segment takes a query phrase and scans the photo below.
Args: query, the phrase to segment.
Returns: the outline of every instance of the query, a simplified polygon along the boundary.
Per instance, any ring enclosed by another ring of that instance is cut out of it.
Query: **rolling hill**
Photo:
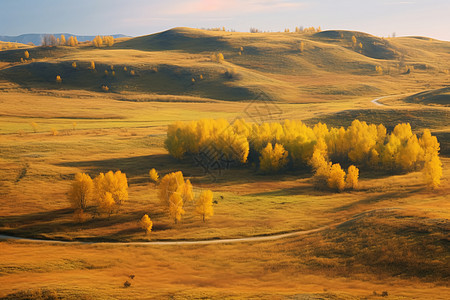
[[[35,45],[41,45],[43,37],[47,34],[41,33],[43,34],[24,34],[16,36],[0,36],[0,41],[8,42],[12,42],[25,44],[29,44],[31,43]],[[77,37],[77,40],[80,42],[89,41],[93,40],[96,36],[78,35],[67,33],[59,33],[57,34],[53,34],[56,38],[60,38],[61,35],[65,35],[66,38],[69,38],[71,36]],[[113,34],[115,35],[111,35],[115,38],[120,38],[127,37],[126,35],[120,34]]]
[[[102,91],[102,86],[108,86],[109,92],[118,93],[128,92],[161,95],[193,96],[211,100],[252,100],[262,91],[275,100],[286,102],[312,102],[333,100],[364,95],[373,96],[410,91],[420,91],[426,88],[442,88],[437,77],[445,81],[450,67],[450,43],[414,37],[384,39],[360,32],[346,31],[325,31],[312,34],[290,33],[246,33],[211,31],[187,28],[175,28],[163,32],[119,41],[112,47],[98,49],[91,46],[72,47],[37,47],[29,50],[31,60],[24,63],[19,63],[24,51],[14,50],[0,52],[0,61],[7,65],[0,70],[0,78],[6,79],[28,88],[63,89],[79,89],[93,91]],[[221,52],[225,59],[220,62],[210,57]],[[56,84],[55,79],[58,74],[63,78],[63,84]],[[89,69],[91,61],[95,62],[96,70]],[[78,65],[75,69],[71,67],[73,61]],[[377,73],[376,67],[380,67],[382,71]]]

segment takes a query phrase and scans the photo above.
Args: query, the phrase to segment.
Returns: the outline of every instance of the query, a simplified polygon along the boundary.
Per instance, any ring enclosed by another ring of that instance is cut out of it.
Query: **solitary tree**
[[[64,35],[61,35],[60,40],[60,44],[61,46],[65,46],[66,44],[66,39]]]
[[[146,213],[140,220],[139,223],[140,227],[146,231],[146,234],[148,234],[150,233],[152,229],[153,223],[150,218]]]
[[[72,183],[71,189],[69,193],[69,200],[72,205],[73,209],[80,209],[85,210],[87,206],[88,200],[89,202],[93,195],[93,181],[89,175],[84,173],[77,173],[73,182]]]
[[[300,52],[303,53],[304,49],[304,44],[303,40],[300,44]]]
[[[62,81],[62,79],[60,75],[57,75],[56,77],[56,81],[57,83],[61,83]]]
[[[95,63],[96,62],[92,61],[91,60],[90,69],[95,70]]]
[[[205,222],[209,217],[213,216],[214,213],[212,204],[213,198],[213,194],[211,190],[204,190],[200,195],[196,201],[196,213],[200,215],[202,217],[202,221]]]
[[[24,53],[25,60],[26,59],[30,58],[29,57],[29,52],[26,50]]]
[[[155,183],[157,183],[159,179],[159,176],[157,171],[153,168],[149,171],[149,176],[151,181]]]

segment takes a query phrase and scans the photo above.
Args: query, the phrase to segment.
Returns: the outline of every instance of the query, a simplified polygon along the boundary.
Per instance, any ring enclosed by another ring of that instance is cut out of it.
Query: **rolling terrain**
[[[422,37],[381,38],[359,32],[333,30],[311,34],[289,33],[244,33],[175,28],[165,32],[117,41],[112,47],[95,48],[88,45],[73,47],[32,47],[28,46],[0,51],[0,234],[51,241],[0,240],[0,299],[182,299],[186,298],[337,299],[447,299],[449,295],[450,224],[449,220],[450,128],[448,89],[450,85],[450,43]],[[441,187],[433,191],[425,186],[421,172],[395,173],[361,170],[359,190],[336,193],[314,189],[309,168],[275,175],[264,175],[252,167],[236,167],[210,176],[192,160],[175,160],[163,146],[168,125],[174,122],[208,118],[233,120],[239,117],[255,123],[297,118],[309,125],[324,122],[330,126],[347,126],[355,119],[385,126],[390,132],[397,123],[409,122],[415,134],[428,127],[439,140],[443,174]],[[77,223],[66,197],[75,173],[86,172],[93,176],[111,170],[120,170],[128,175],[129,199],[116,215],[94,217],[94,207],[88,207],[89,219]],[[156,185],[149,182],[148,171],[155,167],[161,175],[180,170],[191,180],[196,194],[205,188],[214,191],[214,216],[204,224],[189,205],[181,223],[174,224],[159,203]],[[144,213],[152,217],[154,230],[146,236],[137,223]],[[266,237],[302,231],[307,233],[274,239]],[[206,244],[173,244],[181,241],[206,241]],[[25,47],[30,56],[23,63]],[[245,239],[229,243],[223,239]]]

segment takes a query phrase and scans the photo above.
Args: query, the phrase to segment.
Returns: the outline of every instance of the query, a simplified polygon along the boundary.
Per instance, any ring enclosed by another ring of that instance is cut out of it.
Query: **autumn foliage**
[[[196,213],[202,217],[202,221],[205,222],[209,217],[213,216],[214,213],[213,208],[213,192],[210,190],[206,190],[201,193],[196,201]]]
[[[76,209],[85,210],[88,202],[92,199],[93,195],[93,181],[89,175],[84,173],[77,173],[71,187],[69,194],[69,200],[73,208]]]
[[[126,174],[119,171],[114,172],[110,171],[107,174],[101,173],[94,179],[95,193],[96,198],[101,212],[103,212],[111,214],[113,211],[118,209],[124,202],[128,200],[128,185],[127,181]]]
[[[153,223],[150,218],[146,213],[141,219],[140,218],[139,224],[142,229],[146,231],[146,234],[149,234],[151,232],[153,225]]]
[[[166,207],[169,217],[176,223],[178,223],[186,212],[184,208],[187,205],[194,204],[194,196],[193,187],[189,179],[185,180],[181,171],[166,174],[159,182],[158,191],[158,196],[163,206]],[[201,215],[204,221],[208,218],[213,215],[212,204],[212,199],[213,195],[211,191],[204,191],[195,201],[196,212]]]
[[[157,181],[158,183],[159,177],[158,172],[153,168],[149,171],[149,176],[151,181],[156,183]]]
[[[260,162],[260,168],[263,172],[270,173],[274,173],[278,172],[287,165],[288,161],[288,153],[283,146],[277,143],[273,147],[271,143],[268,143],[266,147],[261,151]]]
[[[95,47],[99,48],[105,46],[106,46],[110,47],[114,45],[114,38],[111,36],[97,36],[93,39],[92,43],[94,46]]]
[[[382,124],[377,125],[355,120],[346,128],[328,128],[327,124],[319,123],[311,127],[298,120],[286,120],[280,123],[276,122],[257,124],[238,119],[231,124],[223,119],[205,119],[191,122],[176,122],[169,125],[165,145],[171,155],[180,160],[187,155],[207,154],[211,160],[227,159],[241,164],[258,163],[262,171],[268,173],[277,172],[286,166],[292,169],[300,169],[310,165],[314,171],[318,181],[333,189],[357,188],[360,167],[367,170],[382,170],[392,173],[397,173],[423,170],[427,183],[434,188],[439,185],[442,174],[442,165],[439,158],[439,142],[427,129],[421,135],[413,134],[410,124],[406,123],[398,124],[389,134]],[[346,175],[341,166],[350,166]]]

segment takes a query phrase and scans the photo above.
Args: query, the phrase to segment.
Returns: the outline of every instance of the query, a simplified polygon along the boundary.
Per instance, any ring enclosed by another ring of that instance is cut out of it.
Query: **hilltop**
[[[360,32],[346,31],[324,31],[313,34],[295,33],[247,33],[212,31],[187,28],[176,28],[159,33],[117,41],[114,46],[98,49],[91,46],[69,47],[36,47],[29,50],[31,61],[23,64],[18,63],[23,52],[13,50],[0,52],[0,61],[8,64],[0,73],[0,77],[28,88],[61,89],[77,89],[102,92],[102,86],[107,86],[112,93],[143,93],[147,94],[198,97],[207,100],[251,100],[263,91],[272,99],[287,102],[313,102],[365,95],[370,96],[393,94],[403,91],[418,92],[426,88],[440,88],[449,81],[447,74],[450,67],[450,42],[413,37],[384,39]],[[224,61],[212,60],[211,55],[223,53]],[[63,79],[63,84],[57,85],[54,78],[59,74]],[[88,70],[92,60],[96,63],[96,71]],[[115,77],[111,76],[111,65],[115,68]],[[78,64],[76,69],[70,67],[74,61]],[[376,71],[377,66],[381,68],[381,72]]]
[[[7,42],[12,42],[16,43],[29,44],[31,43],[35,45],[41,45],[43,37],[48,34],[44,33],[38,34],[24,34],[16,36],[0,36],[0,41]],[[67,38],[72,36],[77,38],[77,40],[81,42],[94,40],[95,36],[87,35],[79,35],[68,33],[56,33],[58,34],[53,34],[56,38],[60,38],[62,34]],[[113,37],[116,38],[123,38],[128,36],[121,34],[114,34]]]

